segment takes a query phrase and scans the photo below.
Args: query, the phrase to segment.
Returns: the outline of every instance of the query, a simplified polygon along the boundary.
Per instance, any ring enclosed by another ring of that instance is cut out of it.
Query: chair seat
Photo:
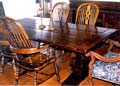
[[[111,82],[116,84],[120,84],[120,61],[111,63],[100,61],[96,61],[94,65],[93,66],[92,77],[98,78],[103,80]],[[110,52],[106,54],[105,53],[105,57],[109,58],[113,58],[118,55],[118,54],[114,52]]]
[[[23,64],[25,68],[25,65],[28,70],[39,70],[43,68],[47,65],[55,61],[55,57],[48,57],[48,59],[46,59],[47,55],[45,54],[38,54],[40,53],[33,55],[30,57],[32,61],[32,63],[30,63],[30,61],[29,57],[25,57],[22,61],[25,63]],[[22,67],[23,67],[23,66],[22,65]]]

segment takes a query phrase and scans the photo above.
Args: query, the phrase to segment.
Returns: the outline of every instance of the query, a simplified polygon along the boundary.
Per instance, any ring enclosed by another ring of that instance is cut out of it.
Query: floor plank
[[[70,69],[64,69],[61,71],[60,72],[61,81],[59,82],[56,81],[56,76],[55,75],[51,78],[45,82],[40,85],[44,85],[51,86],[52,85],[59,86],[57,85],[61,86],[61,85],[67,78],[71,73]]]

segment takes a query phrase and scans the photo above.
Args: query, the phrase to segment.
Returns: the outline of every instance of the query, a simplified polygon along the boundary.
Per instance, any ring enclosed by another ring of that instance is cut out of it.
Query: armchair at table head
[[[54,21],[58,21],[62,23],[67,23],[68,18],[70,10],[70,7],[68,3],[66,2],[60,2],[56,3],[53,7],[51,15],[52,20]]]
[[[95,26],[96,22],[99,12],[99,7],[97,5],[90,3],[82,3],[84,4],[80,4],[77,9],[75,23],[78,24],[91,25]]]
[[[119,84],[120,86],[120,52],[111,51],[113,48],[113,46],[120,47],[120,43],[116,41],[112,40],[108,40],[107,43],[109,43],[110,47],[108,49],[108,54],[107,52],[104,56],[97,53],[98,52],[91,51],[86,54],[87,57],[91,57],[91,59],[89,63],[89,71],[88,78],[90,82],[92,82],[92,85],[94,85],[93,81],[92,81],[92,77],[102,80],[104,80],[115,84]]]
[[[1,22],[0,23],[0,72],[4,72],[4,69],[5,65],[9,63],[10,65],[14,56],[10,50],[10,46],[9,43],[5,38],[6,35],[3,34],[3,31],[1,26],[4,24]]]
[[[33,72],[32,74],[34,86],[35,85],[38,83],[37,77],[37,73],[41,73],[44,68],[48,67],[49,64],[52,63],[54,64],[55,72],[57,76],[57,79],[59,82],[60,78],[57,65],[55,61],[56,61],[56,58],[54,57],[50,57],[48,50],[49,49],[49,45],[44,45],[43,47],[39,48],[34,48],[32,45],[26,32],[20,23],[13,19],[8,17],[0,17],[0,23],[3,23],[1,24],[0,25],[0,29],[2,29],[4,34],[7,35],[6,38],[10,44],[11,47],[10,48],[12,52],[16,55],[13,60],[13,66],[15,73],[15,82],[16,86],[18,84],[19,76],[20,75],[22,75],[22,73],[29,74],[27,73]],[[25,71],[21,73],[20,69],[22,69]],[[49,75],[47,74],[46,74],[47,76]]]

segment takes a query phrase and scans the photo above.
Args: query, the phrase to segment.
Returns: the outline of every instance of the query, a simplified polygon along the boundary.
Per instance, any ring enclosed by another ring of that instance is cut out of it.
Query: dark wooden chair
[[[90,3],[82,3],[84,4],[80,4],[77,9],[75,23],[78,24],[82,24],[88,26],[95,26],[96,22],[99,12],[99,7],[97,5]]]
[[[53,7],[53,8],[51,12],[51,18],[50,18],[52,22],[53,26],[54,24],[54,22],[59,22],[60,27],[66,27],[67,23],[70,10],[70,6],[69,3],[65,2],[60,2],[56,3]],[[55,54],[55,50],[61,50],[62,52],[61,56],[59,57],[64,57],[64,50],[61,49],[57,47],[52,46],[53,48],[53,54]]]
[[[57,64],[56,63],[56,57],[50,57],[49,50],[49,45],[44,45],[44,46],[40,48],[36,48],[32,45],[28,36],[26,32],[20,23],[13,19],[8,17],[0,17],[0,31],[1,29],[6,36],[6,38],[10,45],[10,49],[15,56],[14,55],[13,62],[13,67],[15,74],[14,72],[15,76],[15,85],[18,85],[18,81],[21,75],[26,74],[30,75],[31,76],[32,76],[33,81],[34,85],[35,85],[39,84],[37,74],[38,76],[38,73],[45,75],[49,77],[51,77],[53,74],[53,73],[51,74],[47,73],[49,74],[44,74],[44,71],[41,71],[45,68],[49,66],[48,65],[52,63],[53,65],[54,63],[54,68],[55,70],[54,75],[55,73],[57,77],[58,82],[59,80],[60,82],[60,78]],[[44,81],[39,81],[42,82]]]
[[[96,29],[95,25],[99,12],[99,7],[97,5],[90,3],[83,3],[79,5],[76,12],[76,20],[75,18],[76,29],[79,30],[79,26],[84,25],[86,26],[85,30],[87,30],[85,31],[89,33],[90,31],[97,32],[97,27]],[[71,55],[72,60],[71,61],[71,67],[72,65],[75,69],[75,63],[76,65],[75,61],[76,63],[75,59],[77,55],[78,56],[79,55],[75,52],[72,52]],[[83,62],[85,64],[87,64],[88,60],[87,58],[84,58],[84,55],[80,55],[83,57],[80,59],[82,63]],[[82,66],[81,68],[83,68]]]
[[[91,58],[89,64],[89,69],[88,80],[90,84],[90,85],[94,85],[93,78],[94,78],[105,81],[120,85],[120,54],[119,49],[116,49],[120,47],[120,43],[114,40],[109,40],[111,39],[107,40],[107,44],[108,42],[110,46],[108,48],[108,52],[104,55],[100,54],[97,52],[93,51],[89,51],[86,55],[86,56]]]

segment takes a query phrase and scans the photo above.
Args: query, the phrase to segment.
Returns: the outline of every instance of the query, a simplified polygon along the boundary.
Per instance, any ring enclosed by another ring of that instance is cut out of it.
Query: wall
[[[69,4],[69,0],[52,0],[53,5],[58,2],[68,2]]]
[[[35,8],[36,10],[36,5],[35,0],[0,0],[1,1],[3,2],[3,6],[5,11],[5,15],[11,17],[15,19],[19,19],[27,17],[33,17],[31,16],[35,15],[36,11]]]
[[[32,17],[36,15],[37,14],[37,10],[39,6],[40,5],[35,3],[37,2],[34,0],[0,0],[1,1],[3,2],[3,8],[4,6],[6,16],[8,16],[15,19],[19,19],[28,17]],[[69,2],[69,0],[52,0],[53,4],[53,5],[58,2],[60,1],[64,1]]]

